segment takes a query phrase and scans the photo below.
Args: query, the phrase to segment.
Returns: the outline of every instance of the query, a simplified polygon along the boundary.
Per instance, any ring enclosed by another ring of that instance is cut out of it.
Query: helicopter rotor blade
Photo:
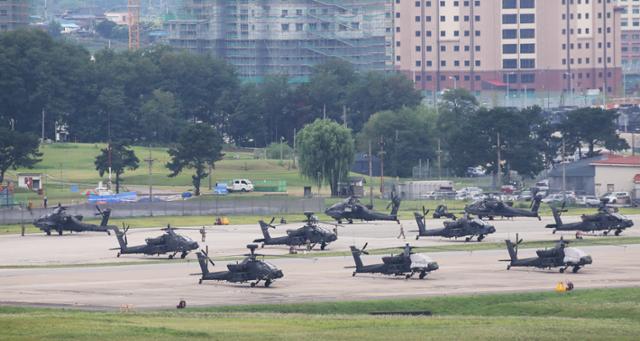
[[[367,247],[368,246],[368,242],[367,241],[361,250],[363,253],[364,251]]]
[[[272,225],[275,220],[275,216],[273,217],[272,218],[268,225],[272,226]]]

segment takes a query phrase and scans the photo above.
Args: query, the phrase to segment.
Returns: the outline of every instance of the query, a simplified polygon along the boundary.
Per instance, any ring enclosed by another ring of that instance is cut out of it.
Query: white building
[[[601,196],[608,192],[629,192],[634,200],[638,198],[635,192],[636,185],[634,180],[640,173],[640,156],[628,156],[610,155],[604,159],[591,163],[595,168],[595,195]]]

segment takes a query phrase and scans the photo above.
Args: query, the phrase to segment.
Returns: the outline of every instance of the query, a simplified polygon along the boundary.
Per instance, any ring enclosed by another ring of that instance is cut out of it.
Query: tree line
[[[516,171],[522,176],[533,177],[556,160],[563,140],[568,154],[583,145],[589,146],[585,156],[596,155],[600,146],[614,151],[629,148],[616,132],[617,113],[593,108],[582,108],[570,112],[553,123],[538,106],[522,109],[481,107],[475,97],[463,89],[449,90],[442,95],[437,108],[427,107],[409,79],[399,74],[357,72],[347,63],[335,60],[316,66],[307,83],[292,84],[285,75],[269,77],[259,84],[242,83],[230,65],[217,59],[160,46],[143,50],[119,52],[104,50],[92,54],[84,48],[54,39],[40,31],[21,30],[0,34],[0,136],[0,180],[9,168],[32,166],[39,158],[36,136],[40,135],[44,117],[45,138],[52,137],[56,123],[66,125],[72,141],[110,143],[96,160],[96,169],[102,176],[111,165],[118,186],[124,170],[137,168],[139,162],[129,145],[163,145],[169,147],[172,160],[167,166],[173,177],[187,168],[194,169],[193,184],[199,194],[199,183],[208,176],[209,166],[221,158],[222,142],[257,148],[283,141],[292,146],[296,131],[301,174],[321,184],[329,184],[334,194],[338,183],[346,178],[356,151],[367,152],[371,144],[372,152],[385,159],[385,175],[409,177],[420,160],[438,160],[456,175],[464,176],[469,167],[481,166],[492,172]],[[16,134],[23,134],[28,142],[23,141],[24,148],[15,148]],[[496,155],[500,149],[503,162],[498,166]]]

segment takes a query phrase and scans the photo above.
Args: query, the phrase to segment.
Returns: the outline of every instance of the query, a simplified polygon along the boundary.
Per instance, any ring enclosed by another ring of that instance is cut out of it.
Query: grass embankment
[[[0,325],[3,340],[74,340],[78,339],[105,340],[298,340],[347,340],[362,339],[366,340],[478,339],[637,339],[640,329],[640,288],[602,289],[578,291],[563,294],[547,293],[502,294],[375,301],[241,306],[189,309],[182,311],[111,313],[49,309],[0,307]],[[383,311],[426,311],[434,313],[433,317],[387,316],[371,316],[365,314]]]

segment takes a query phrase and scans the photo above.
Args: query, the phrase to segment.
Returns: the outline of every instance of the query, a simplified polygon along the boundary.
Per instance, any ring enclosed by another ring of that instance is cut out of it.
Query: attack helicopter
[[[399,223],[398,217],[397,216],[401,201],[400,197],[392,193],[392,197],[391,202],[387,205],[387,209],[391,208],[391,211],[389,215],[375,211],[364,205],[355,197],[350,197],[343,201],[335,204],[325,210],[325,214],[326,214],[340,223],[344,220],[351,224],[358,219],[364,221],[395,221]]]
[[[561,217],[561,213],[566,212],[565,203],[563,203],[561,208],[559,209],[553,206],[551,208],[554,217],[555,223],[546,225],[546,228],[553,228],[553,234],[557,231],[575,231],[588,232],[603,231],[603,235],[608,235],[611,231],[615,230],[614,235],[619,236],[623,230],[632,227],[634,224],[632,220],[607,208],[603,203],[599,208],[597,213],[592,215],[581,215],[581,222],[567,223],[563,223]]]
[[[167,228],[162,229],[166,233],[155,238],[147,238],[144,245],[128,246],[127,234],[129,226],[125,227],[123,223],[123,231],[115,227],[115,234],[120,246],[110,250],[118,250],[117,257],[126,254],[137,254],[152,255],[169,254],[168,258],[173,259],[179,252],[183,260],[191,250],[195,250],[199,247],[198,243],[186,236],[180,235],[175,232],[176,229],[168,225]]]
[[[369,253],[365,250],[369,243],[366,243],[362,249],[358,249],[354,246],[350,247],[356,266],[355,271],[351,274],[354,276],[359,273],[378,273],[386,275],[403,276],[408,279],[419,273],[419,279],[424,279],[428,273],[436,270],[439,268],[438,264],[429,257],[423,254],[417,254],[412,252],[412,248],[408,243],[405,246],[402,254],[388,256],[382,258],[383,264],[364,265],[361,259],[362,254],[368,255]]]
[[[264,238],[260,239],[255,239],[253,243],[262,243],[262,248],[266,245],[286,245],[292,248],[307,245],[307,249],[311,251],[318,243],[323,251],[328,244],[337,240],[336,230],[332,231],[320,226],[318,221],[313,212],[304,212],[305,216],[307,217],[305,225],[295,230],[287,230],[287,235],[280,237],[270,237],[269,228],[277,228],[273,224],[274,218],[268,223],[262,220],[258,221]]]
[[[245,254],[246,258],[242,262],[234,264],[227,264],[228,271],[210,272],[208,268],[209,264],[215,267],[215,263],[209,258],[207,251],[203,250],[196,253],[202,273],[199,284],[206,280],[210,280],[232,282],[240,282],[255,281],[250,283],[251,287],[255,287],[260,281],[264,281],[264,286],[269,287],[275,280],[283,277],[283,272],[271,263],[255,259],[259,255],[255,253],[255,249],[259,246],[255,244],[250,244],[246,247],[250,250],[250,254]]]
[[[429,212],[423,208],[423,215],[417,212],[413,212],[419,229],[416,238],[417,241],[420,237],[433,237],[456,238],[465,237],[465,241],[469,242],[477,235],[477,241],[480,242],[484,239],[486,235],[491,234],[496,232],[495,227],[479,219],[470,219],[467,215],[454,221],[447,221],[443,222],[444,228],[427,230],[426,225],[426,216]]]
[[[433,214],[433,219],[448,218],[454,220],[456,220],[456,215],[448,211],[448,207],[445,205],[441,204],[436,207],[436,208]]]
[[[33,225],[37,227],[48,235],[51,235],[51,231],[57,231],[59,235],[63,235],[63,231],[76,232],[105,232],[110,236],[110,230],[114,228],[114,226],[107,226],[111,213],[111,209],[109,208],[101,210],[99,206],[96,206],[97,213],[94,215],[103,217],[102,218],[100,225],[84,223],[82,215],[72,215],[68,213],[66,207],[59,205],[51,212],[33,221]]]
[[[532,201],[531,210],[520,209],[511,207],[499,199],[493,198],[488,198],[476,201],[466,206],[464,211],[468,214],[476,215],[480,219],[486,217],[492,220],[496,217],[500,216],[501,217],[511,218],[516,217],[535,217],[541,220],[538,212],[541,201],[541,196],[535,196]]]
[[[505,261],[510,262],[506,269],[509,270],[513,267],[522,267],[551,268],[560,267],[559,272],[563,274],[568,267],[573,267],[572,272],[576,273],[584,266],[592,263],[592,258],[580,249],[568,247],[569,241],[566,241],[561,238],[552,249],[536,250],[537,257],[526,258],[522,259],[518,259],[518,245],[524,241],[516,236],[516,244],[509,240],[505,240],[510,259]]]

